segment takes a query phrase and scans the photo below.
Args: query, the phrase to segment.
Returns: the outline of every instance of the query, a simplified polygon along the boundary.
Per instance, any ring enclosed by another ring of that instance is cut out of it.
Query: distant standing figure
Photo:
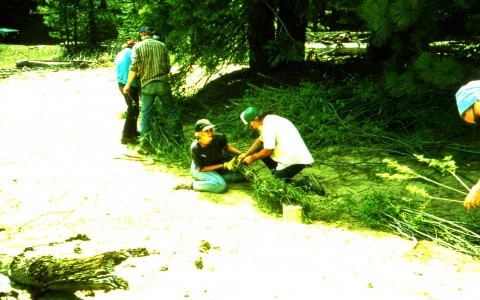
[[[140,84],[137,78],[132,81],[128,94],[123,92],[124,87],[128,80],[129,70],[131,62],[131,56],[132,48],[136,43],[133,41],[128,41],[124,46],[121,52],[119,52],[115,58],[116,71],[117,75],[117,81],[118,87],[124,98],[127,106],[126,116],[121,139],[121,143],[124,144],[137,143],[139,133],[137,129],[137,126],[139,114],[139,92]]]
[[[150,120],[156,96],[161,100],[162,106],[166,111],[168,115],[168,121],[174,125],[176,137],[178,141],[183,142],[183,129],[177,106],[172,95],[171,89],[168,76],[171,68],[169,54],[167,49],[164,44],[152,38],[154,31],[151,27],[146,26],[142,26],[140,30],[140,37],[142,41],[134,45],[132,49],[132,62],[130,69],[128,80],[124,88],[124,92],[128,93],[133,81],[138,73],[141,84],[141,97],[142,101],[141,108],[141,120],[140,124],[141,130],[141,143],[139,153],[146,152],[144,148],[145,137],[150,129]]]

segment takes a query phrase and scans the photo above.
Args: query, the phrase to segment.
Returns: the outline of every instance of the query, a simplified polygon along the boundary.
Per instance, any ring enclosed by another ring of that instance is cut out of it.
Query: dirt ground
[[[32,72],[14,75],[0,81],[0,136],[2,140],[0,151],[0,230],[1,254],[18,255],[27,247],[33,247],[39,253],[54,254],[58,257],[72,257],[87,256],[115,250],[145,247],[151,255],[129,258],[115,269],[115,273],[129,282],[129,290],[81,292],[71,296],[48,293],[39,299],[130,299],[351,299],[479,299],[480,264],[471,258],[425,242],[416,243],[396,236],[372,232],[355,232],[318,223],[309,225],[283,221],[258,212],[252,203],[249,184],[232,185],[228,192],[222,195],[212,195],[183,190],[171,190],[175,183],[189,176],[187,170],[170,170],[163,166],[116,158],[131,151],[119,143],[123,121],[119,117],[125,106],[117,88],[113,68],[84,71]],[[14,297],[8,277],[0,275],[0,299],[32,299],[26,291],[17,288],[18,296]],[[65,241],[82,233],[89,237],[89,241]]]

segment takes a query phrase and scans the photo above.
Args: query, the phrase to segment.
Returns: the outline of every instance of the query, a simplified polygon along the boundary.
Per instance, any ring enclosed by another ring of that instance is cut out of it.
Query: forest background
[[[352,149],[426,163],[436,171],[410,174],[410,178],[435,177],[435,182],[444,180],[446,174],[455,174],[458,165],[465,168],[474,165],[479,155],[476,127],[463,124],[459,119],[453,95],[460,86],[479,77],[479,39],[480,3],[474,0],[442,1],[401,0],[329,1],[288,0],[198,1],[127,1],[89,0],[63,1],[44,0],[40,1],[11,1],[0,4],[5,16],[1,21],[0,26],[21,29],[20,44],[61,43],[63,47],[62,59],[94,58],[100,61],[110,59],[127,39],[138,40],[138,29],[145,24],[154,27],[171,52],[172,62],[177,68],[172,80],[187,125],[205,116],[229,133],[233,141],[251,140],[242,130],[238,115],[249,104],[282,114],[297,124],[310,149]],[[438,224],[425,226],[425,215],[436,198],[449,198],[450,195],[431,196],[422,189],[416,189],[411,197],[375,193],[332,199],[329,211],[321,213],[314,209],[314,203],[301,203],[313,206],[310,217],[314,220],[333,221],[344,218],[364,226],[387,230],[398,229],[398,219],[409,224],[410,229],[400,230],[403,234],[417,236],[419,227],[438,233]],[[151,133],[152,146],[157,154],[173,153],[188,162],[188,153],[160,129]],[[468,228],[469,232],[480,232],[476,226],[477,212],[462,212],[441,223]],[[351,41],[364,46],[366,50],[335,57],[314,50],[310,45],[321,44],[333,47],[327,54],[335,53]],[[477,237],[466,234],[451,244],[473,254],[479,254],[473,244],[479,243]],[[186,80],[195,68],[201,68],[204,87],[193,91],[185,88]],[[390,162],[367,170],[374,177],[383,171],[394,173],[402,168]],[[241,70],[217,78],[220,70],[230,66],[242,66]],[[463,186],[471,186],[479,178],[469,177]],[[271,191],[263,192],[260,185],[257,196],[268,197]],[[405,216],[405,210],[413,207],[413,217]],[[432,238],[453,241],[442,234]],[[434,216],[445,209],[436,207]],[[293,191],[292,198],[298,198],[298,191]],[[429,236],[424,230],[420,235]]]

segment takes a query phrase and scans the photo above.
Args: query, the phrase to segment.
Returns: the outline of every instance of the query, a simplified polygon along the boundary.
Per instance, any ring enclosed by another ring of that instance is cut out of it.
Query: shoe
[[[141,155],[148,155],[149,153],[149,151],[145,148],[141,147],[137,147],[136,150],[137,153]]]
[[[127,145],[128,144],[138,144],[138,138],[136,137],[122,137],[121,140],[121,144]]]
[[[192,183],[181,183],[173,187],[174,190],[184,189],[189,190],[193,190]]]
[[[308,175],[308,177],[305,177],[305,182],[307,183],[307,187],[313,191],[318,195],[323,196],[325,195],[325,192],[322,186],[319,182],[316,177],[312,175]]]

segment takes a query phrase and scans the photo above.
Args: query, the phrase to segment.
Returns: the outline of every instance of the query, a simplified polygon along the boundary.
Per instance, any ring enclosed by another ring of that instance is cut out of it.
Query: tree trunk
[[[90,44],[90,45],[94,46],[98,45],[98,41],[96,27],[96,18],[94,1],[92,0],[88,0],[88,31],[87,29],[88,35],[88,40]]]
[[[306,30],[308,21],[306,15],[308,8],[309,0],[287,0],[283,1],[279,1],[279,18],[281,22],[277,27],[278,28],[284,25],[289,35],[294,41],[293,45],[295,52],[298,52],[298,56],[299,60],[294,62],[293,63],[300,63],[304,62],[305,54]],[[292,62],[287,62],[287,65],[291,64]]]
[[[270,41],[274,39],[274,15],[272,10],[274,6],[274,0],[245,0],[245,6],[247,9],[249,28],[248,36],[250,51],[250,57],[249,66],[252,73],[256,74],[259,72],[267,72],[270,68],[267,54],[264,47]]]

